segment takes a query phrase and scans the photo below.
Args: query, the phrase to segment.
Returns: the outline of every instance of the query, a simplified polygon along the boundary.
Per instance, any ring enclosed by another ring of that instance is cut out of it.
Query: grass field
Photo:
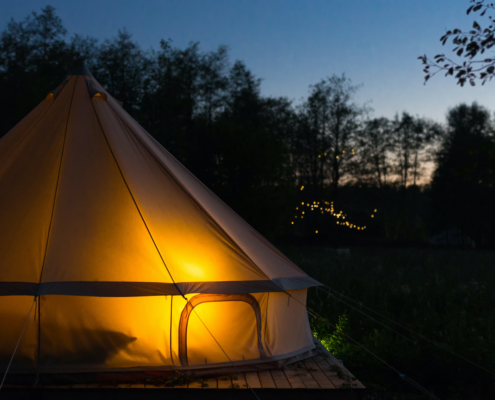
[[[495,371],[495,253],[453,250],[369,248],[351,248],[348,254],[339,254],[334,250],[317,247],[281,247],[282,251],[311,276],[335,290],[362,304],[352,304],[359,310],[379,320],[398,331],[394,333],[320,290],[309,289],[308,305],[339,328],[335,329],[315,318],[311,318],[313,332],[337,358],[342,359],[346,367],[370,389],[367,399],[414,399],[427,398],[387,367],[346,338],[343,332],[362,344],[409,377],[416,381],[442,399],[495,399],[495,377],[448,353],[367,310],[363,306],[368,307],[445,347],[490,370]]]

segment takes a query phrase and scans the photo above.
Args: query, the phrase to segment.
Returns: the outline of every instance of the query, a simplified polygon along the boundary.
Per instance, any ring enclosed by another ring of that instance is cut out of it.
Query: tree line
[[[251,224],[271,239],[284,237],[313,238],[318,229],[319,238],[335,238],[358,233],[336,223],[336,216],[328,213],[318,219],[315,213],[307,215],[304,223],[293,225],[296,205],[331,202],[368,229],[358,234],[367,237],[380,237],[396,240],[423,240],[437,230],[456,226],[485,244],[493,242],[493,214],[489,205],[494,198],[493,149],[493,120],[489,111],[478,105],[460,105],[450,110],[444,125],[404,112],[392,119],[372,117],[372,110],[356,101],[357,86],[346,75],[333,75],[309,86],[308,96],[299,103],[284,97],[265,96],[261,92],[261,80],[254,75],[243,61],[231,61],[227,47],[219,46],[215,51],[202,51],[198,43],[190,43],[185,49],[174,46],[171,40],[162,40],[158,49],[143,50],[126,29],[120,30],[115,37],[101,41],[76,34],[69,38],[61,20],[53,7],[47,6],[39,13],[33,12],[21,21],[11,20],[0,36],[0,136],[4,135],[64,79],[71,70],[84,61],[95,77],[139,123],[203,182]],[[431,185],[428,179],[428,161],[435,165]],[[374,220],[370,220],[373,209],[379,209]]]

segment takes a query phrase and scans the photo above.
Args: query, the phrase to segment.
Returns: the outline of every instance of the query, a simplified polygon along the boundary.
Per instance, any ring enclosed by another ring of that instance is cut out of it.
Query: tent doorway
[[[235,294],[231,295],[211,294],[200,294],[191,298],[182,312],[179,327],[179,357],[182,366],[212,364],[233,361],[238,361],[254,359],[265,359],[266,355],[262,344],[261,317],[260,307],[256,299],[249,294]],[[222,349],[226,352],[229,358],[224,353]]]

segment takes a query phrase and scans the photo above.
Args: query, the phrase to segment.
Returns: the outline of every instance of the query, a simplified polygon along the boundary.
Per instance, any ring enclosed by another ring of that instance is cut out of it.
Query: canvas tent
[[[284,256],[212,193],[132,119],[115,99],[101,87],[84,66],[71,75],[0,141],[0,319],[3,325],[0,340],[0,369],[5,370],[29,313],[32,308],[10,372],[37,373],[183,369],[255,364],[305,355],[314,348],[305,307],[307,288],[318,284]]]

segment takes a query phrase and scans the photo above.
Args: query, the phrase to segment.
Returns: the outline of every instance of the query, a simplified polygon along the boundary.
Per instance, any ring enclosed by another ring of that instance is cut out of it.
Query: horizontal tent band
[[[19,295],[23,296],[56,295],[90,296],[99,297],[127,297],[150,296],[179,295],[193,293],[216,294],[227,294],[273,292],[282,292],[286,290],[294,290],[321,285],[310,277],[296,277],[294,278],[280,278],[272,280],[207,282],[184,282],[175,284],[171,283],[145,282],[123,282],[79,281],[37,283],[25,282],[0,282],[0,296],[12,296]]]

